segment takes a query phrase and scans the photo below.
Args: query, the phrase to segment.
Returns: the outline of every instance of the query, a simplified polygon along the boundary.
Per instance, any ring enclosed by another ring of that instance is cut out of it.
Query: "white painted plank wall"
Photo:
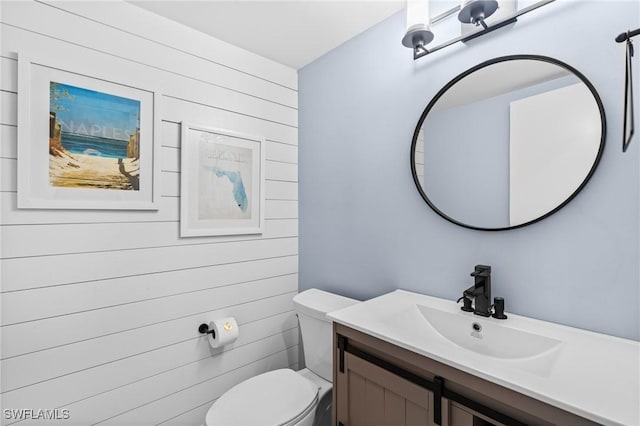
[[[4,236],[2,222],[3,219],[1,205],[0,203],[0,387],[2,380],[2,364],[1,357],[4,338],[2,328],[2,323],[1,319],[2,309],[4,302],[1,290],[2,288],[3,266],[2,268],[3,246]],[[4,117],[4,110],[5,106],[0,99],[0,159],[10,150],[3,149],[4,141],[17,135],[16,127],[9,127],[2,125],[1,117]],[[2,81],[5,75],[9,75],[9,70],[10,66],[0,63],[0,96],[2,93]],[[2,33],[3,11],[3,7],[0,2],[0,58],[1,56]],[[4,179],[3,170],[0,164],[0,188]],[[0,412],[4,407],[2,394],[0,389]],[[195,413],[204,408],[202,406],[193,410],[190,412]]]
[[[54,422],[60,425],[200,425],[210,404],[232,385],[261,372],[298,364],[298,329],[291,299],[298,289],[297,114],[297,71],[192,30],[124,2],[75,2],[1,1],[0,6],[0,304],[0,383],[2,408],[69,409],[71,418]],[[134,86],[157,89],[162,95],[161,203],[159,211],[115,211],[17,210],[17,56],[22,52],[49,65]],[[179,239],[180,121],[187,121],[266,137],[266,228],[263,235]],[[242,328],[239,340],[226,348],[213,351],[196,330],[199,324],[213,318],[233,314]],[[50,420],[11,421],[2,416],[2,425],[51,424]]]

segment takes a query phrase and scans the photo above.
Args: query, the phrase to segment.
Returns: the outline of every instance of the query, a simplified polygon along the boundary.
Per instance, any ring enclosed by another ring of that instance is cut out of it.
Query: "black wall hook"
[[[215,330],[209,330],[209,328],[208,324],[204,323],[199,326],[198,331],[202,334],[212,334],[213,338],[215,338]]]
[[[630,30],[626,32],[619,34],[615,39],[616,42],[621,43],[630,39],[635,36],[640,35],[640,29],[637,29],[632,31]]]
[[[640,35],[640,28],[635,30],[628,30],[627,32],[619,34],[615,39],[616,42],[621,43],[626,42],[625,75],[623,122],[622,151],[626,152],[632,140],[635,133],[635,122],[633,92],[633,83],[632,60],[634,53],[632,37]]]

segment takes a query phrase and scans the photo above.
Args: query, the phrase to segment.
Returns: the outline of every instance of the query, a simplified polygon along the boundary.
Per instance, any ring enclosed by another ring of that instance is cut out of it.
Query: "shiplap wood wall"
[[[200,425],[211,403],[234,384],[261,372],[288,366],[298,368],[298,329],[291,299],[298,289],[297,115],[297,76],[296,71],[152,14],[125,2],[77,2],[1,1],[0,6],[0,147],[1,401],[2,409],[69,409],[69,420],[17,421],[2,415],[2,424]],[[158,89],[162,95],[161,203],[158,212],[140,211],[22,210],[16,209],[17,127],[17,58],[21,52],[51,66],[137,87]],[[266,229],[263,235],[179,239],[180,121],[185,121],[266,137]],[[200,323],[226,314],[236,316],[241,330],[239,341],[223,350],[212,351],[196,329]]]

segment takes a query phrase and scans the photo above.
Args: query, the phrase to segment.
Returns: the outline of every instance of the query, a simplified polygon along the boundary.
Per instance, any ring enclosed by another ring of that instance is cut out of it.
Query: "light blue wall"
[[[640,26],[640,4],[636,1],[584,1],[580,2],[556,2],[521,18],[515,26],[504,28],[468,43],[455,45],[414,62],[409,51],[399,43],[404,31],[404,14],[399,13],[306,66],[299,73],[299,192],[300,214],[300,290],[316,287],[359,298],[369,298],[400,288],[451,299],[457,298],[472,282],[469,274],[477,263],[493,266],[493,295],[505,297],[507,311],[582,328],[640,340],[640,134],[625,155],[621,151],[624,48],[613,40],[618,33]],[[425,106],[441,87],[461,71],[490,58],[512,54],[538,54],[554,57],[579,69],[594,85],[601,95],[607,116],[607,144],[600,165],[588,185],[570,204],[545,220],[520,229],[500,232],[473,231],[451,224],[434,213],[419,196],[412,179],[409,163],[409,151],[413,130]],[[635,59],[636,88],[640,87],[638,54]]]

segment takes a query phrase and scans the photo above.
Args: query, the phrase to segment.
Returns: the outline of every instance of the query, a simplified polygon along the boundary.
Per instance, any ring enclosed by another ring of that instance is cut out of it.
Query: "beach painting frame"
[[[18,56],[18,208],[43,209],[158,210],[160,195],[159,189],[160,171],[158,162],[160,151],[159,131],[160,127],[159,103],[160,96],[157,91],[139,88],[46,65],[23,55]]]
[[[265,159],[265,142],[263,138],[211,127],[181,122],[181,182],[180,233],[181,237],[254,234],[262,234],[264,229]]]

